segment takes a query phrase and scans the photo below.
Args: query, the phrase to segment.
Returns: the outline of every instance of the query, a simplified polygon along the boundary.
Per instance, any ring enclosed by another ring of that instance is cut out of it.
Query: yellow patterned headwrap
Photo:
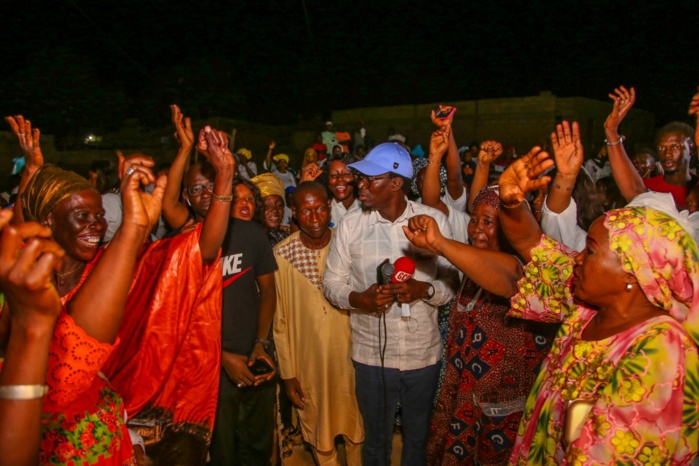
[[[699,344],[699,253],[694,239],[672,216],[662,211],[647,207],[628,207],[607,212],[604,224],[610,235],[610,248],[619,255],[624,270],[635,276],[641,289],[651,303],[665,310],[683,326],[695,343]]]
[[[288,164],[290,160],[288,155],[284,154],[278,154],[273,157],[272,157],[274,161],[278,162],[281,160],[285,160],[287,164]]]
[[[251,180],[261,191],[261,197],[263,198],[270,195],[279,195],[283,200],[285,196],[283,183],[279,177],[271,173],[266,173],[253,177]]]
[[[76,192],[88,189],[96,190],[85,178],[73,172],[65,170],[51,164],[44,164],[35,172],[22,195],[22,204],[25,220],[30,221],[42,222],[56,206]]]
[[[238,150],[237,153],[243,156],[248,160],[250,160],[252,156],[252,154],[250,150],[245,148],[242,148]]]

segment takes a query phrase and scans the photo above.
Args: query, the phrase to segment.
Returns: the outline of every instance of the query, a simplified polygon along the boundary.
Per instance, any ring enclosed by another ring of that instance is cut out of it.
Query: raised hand
[[[52,272],[59,269],[65,252],[51,238],[51,229],[34,222],[28,222],[13,226],[7,226],[12,216],[11,211],[0,211],[0,290],[5,296],[9,305],[13,322],[29,325],[37,324],[40,320],[49,323],[55,321],[61,310],[60,299],[52,280]]]
[[[451,125],[446,125],[437,130],[432,133],[430,141],[429,156],[437,158],[440,160],[449,147],[449,138],[451,130]]]
[[[696,126],[695,143],[699,145],[699,91],[693,97],[689,109],[689,115],[694,115],[697,120]]]
[[[451,126],[454,114],[445,119],[437,119],[434,109],[431,112],[431,119],[434,124],[439,128],[443,128],[447,126]],[[450,112],[453,106],[443,105],[439,105],[439,110],[446,112]]]
[[[624,86],[615,89],[614,92],[609,94],[609,96],[614,102],[612,111],[605,121],[604,125],[605,131],[617,133],[619,126],[635,102],[635,90],[632,86],[628,91]]]
[[[544,151],[539,147],[535,146],[525,155],[510,165],[499,178],[499,183],[500,197],[503,204],[510,205],[518,204],[524,201],[526,193],[540,189],[547,185],[552,179],[548,176],[539,176],[552,166],[555,162],[550,157],[548,153]]]
[[[270,151],[274,150],[274,149],[276,146],[276,142],[273,140],[271,140],[268,147]]]
[[[172,120],[176,130],[174,134],[176,139],[180,142],[181,147],[184,149],[191,149],[194,144],[194,134],[191,125],[191,119],[188,117],[184,118],[180,109],[176,104],[171,105]]]
[[[580,137],[580,130],[577,122],[573,122],[571,132],[571,125],[566,121],[561,122],[563,123],[556,126],[556,131],[551,134],[552,145],[557,171],[563,175],[569,175],[576,176],[582,166],[584,159],[584,152]]]
[[[214,167],[217,173],[223,170],[227,170],[232,174],[235,170],[235,160],[228,146],[228,137],[226,133],[214,129],[207,126],[200,131],[200,140],[203,133],[207,149],[201,153],[209,160]]]
[[[300,183],[306,181],[313,181],[324,172],[320,169],[316,163],[310,163],[303,168],[300,179]]]
[[[30,176],[45,162],[40,147],[40,130],[37,128],[32,128],[30,120],[25,120],[21,114],[15,116],[6,116],[5,120],[8,124],[18,139],[19,145],[26,162],[26,167],[25,169]]]
[[[120,182],[130,173],[129,169],[133,167],[134,168],[141,166],[151,169],[156,165],[152,157],[142,154],[132,154],[125,157],[121,151],[117,150],[116,154],[118,158],[118,166],[117,171]],[[146,174],[149,175],[148,182],[144,185],[148,185],[156,181],[151,170],[147,170]]]
[[[437,223],[432,217],[425,215],[418,215],[409,219],[408,225],[402,227],[405,234],[409,241],[418,247],[429,250],[431,253],[440,254],[437,248],[437,246],[444,238],[440,231]]]
[[[503,149],[502,144],[496,141],[492,141],[488,140],[481,143],[479,152],[478,157],[478,161],[480,164],[489,165],[499,157],[503,154]]]
[[[691,102],[690,105],[688,115],[694,115],[699,121],[699,92],[697,92],[693,97]]]
[[[167,176],[163,175],[156,180],[151,170],[145,163],[131,163],[135,160],[141,160],[146,156],[137,155],[125,160],[122,154],[118,153],[119,161],[119,171],[121,178],[121,189],[123,209],[123,219],[122,228],[134,227],[145,230],[140,231],[144,240],[148,234],[157,223],[162,209],[162,201],[167,180]],[[148,185],[155,182],[155,187],[151,195],[142,189],[140,185]]]

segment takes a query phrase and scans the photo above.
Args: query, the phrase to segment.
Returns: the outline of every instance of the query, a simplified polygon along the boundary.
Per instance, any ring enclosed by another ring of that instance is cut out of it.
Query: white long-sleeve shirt
[[[547,206],[547,200],[545,199],[542,206],[541,219],[541,226],[543,233],[576,251],[582,251],[586,246],[586,242],[587,232],[578,226],[577,221],[577,204],[571,197],[569,206],[562,213],[556,213],[550,210]]]
[[[387,333],[383,332],[383,324],[375,314],[362,310],[351,311],[352,347],[352,359],[363,364],[377,366],[381,365],[379,338],[379,327],[383,343],[388,335],[383,366],[403,370],[411,370],[423,368],[436,363],[441,357],[442,347],[437,324],[437,306],[448,303],[454,295],[458,285],[458,271],[445,259],[413,245],[407,238],[402,229],[411,217],[421,214],[429,215],[435,218],[443,235],[448,238],[453,237],[446,216],[435,209],[409,201],[405,210],[394,222],[387,221],[375,211],[358,210],[347,214],[339,223],[332,241],[323,282],[324,292],[328,300],[340,308],[353,310],[348,298],[351,292],[363,292],[377,281],[377,265],[388,259],[392,262],[403,256],[409,257],[416,262],[415,280],[431,283],[434,287],[434,296],[428,301],[418,299],[411,303],[411,320],[401,319],[401,304],[394,304],[386,313]]]
[[[331,227],[337,227],[344,216],[349,213],[361,209],[361,202],[357,199],[350,205],[349,209],[345,208],[343,204],[333,198],[331,201]]]

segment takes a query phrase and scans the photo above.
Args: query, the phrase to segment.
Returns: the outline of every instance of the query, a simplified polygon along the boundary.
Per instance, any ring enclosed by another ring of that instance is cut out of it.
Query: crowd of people
[[[387,141],[371,141],[361,120],[354,133],[333,131],[332,121],[305,152],[298,171],[272,140],[259,169],[249,149],[235,148],[225,132],[206,126],[197,133],[177,105],[170,108],[179,150],[170,164],[158,167],[146,154],[118,155],[113,174],[97,163],[86,177],[43,161],[40,131],[20,115],[5,118],[18,141],[24,164],[0,221],[0,465],[60,464],[67,465],[391,465],[395,434],[402,436],[402,465],[691,464],[699,452],[699,179],[692,168],[699,131],[677,121],[660,128],[654,148],[639,148],[629,157],[619,128],[635,101],[635,89],[620,87],[610,94],[612,109],[604,125],[606,137],[586,159],[578,123],[564,121],[554,127],[548,149],[536,146],[519,158],[513,148],[491,139],[459,148],[453,107],[441,106],[428,116],[435,126],[426,151],[393,130]],[[692,98],[688,112],[699,120],[699,93]]]

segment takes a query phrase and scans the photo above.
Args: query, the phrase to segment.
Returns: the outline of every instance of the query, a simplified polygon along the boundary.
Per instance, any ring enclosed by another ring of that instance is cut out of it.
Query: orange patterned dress
[[[124,406],[122,398],[99,371],[103,364],[118,344],[118,340],[112,345],[100,343],[86,334],[64,310],[57,321],[50,347],[47,378],[49,389],[44,401],[44,413],[42,439],[40,446],[40,460],[42,464],[76,465],[134,465],[133,450],[124,419]],[[71,297],[71,293],[62,299],[64,303]]]
[[[221,273],[219,260],[203,265],[198,246],[201,224],[191,231],[145,246],[139,255],[122,322],[113,345],[98,342],[86,334],[66,312],[65,307],[100,258],[99,253],[86,267],[79,285],[61,299],[65,309],[56,324],[48,361],[47,383],[49,390],[44,401],[44,413],[40,460],[42,464],[77,466],[92,465],[134,465],[133,450],[124,419],[126,412],[131,419],[143,411],[156,412],[165,420],[173,431],[186,431],[196,436],[204,446],[209,442],[215,415],[220,365]]]

